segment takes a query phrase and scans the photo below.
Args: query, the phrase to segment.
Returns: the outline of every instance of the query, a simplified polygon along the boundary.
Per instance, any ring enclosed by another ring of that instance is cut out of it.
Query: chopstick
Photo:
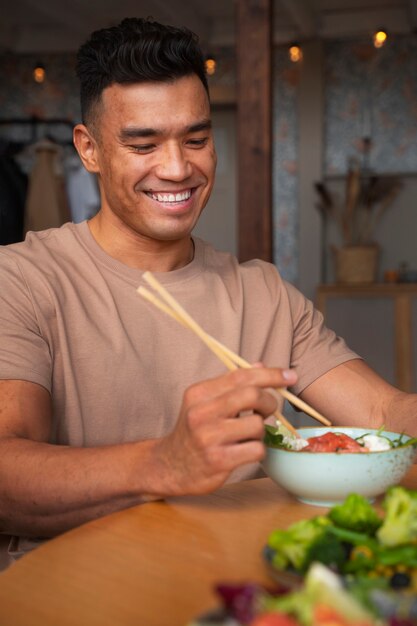
[[[220,343],[204,331],[194,322],[190,325],[173,309],[159,300],[159,298],[142,286],[137,289],[139,294],[181,324],[190,330],[195,330],[196,333],[202,340],[223,363],[231,371],[238,369],[238,365],[229,358],[222,348]],[[292,433],[299,438],[300,436],[298,432],[286,418],[277,410],[274,413],[275,417]],[[269,391],[274,393],[273,388]]]
[[[154,294],[145,288],[141,286],[137,290],[139,294],[185,327],[196,332],[196,333],[202,340],[216,355],[224,364],[231,371],[238,369],[238,365],[231,360],[222,349],[222,344],[208,334],[194,321],[174,299],[176,310],[163,302]],[[277,409],[274,414],[277,419],[291,432],[298,438],[301,438],[298,432],[292,425]],[[146,280],[162,294],[161,290],[165,290],[164,297],[173,298],[159,283],[152,282],[156,280],[153,276],[147,275]],[[276,393],[271,388],[271,392]]]
[[[137,289],[139,294],[181,324],[193,331],[224,364],[230,370],[234,370],[239,367],[251,369],[252,365],[204,331],[198,324],[160,283],[150,272],[145,272],[143,276],[144,280],[159,293],[165,302],[161,301],[157,296],[145,288],[141,286]],[[329,426],[332,423],[306,403],[284,388],[277,388],[275,391],[281,394],[283,397],[321,423]],[[285,427],[298,437],[300,436],[296,430],[281,413],[277,412],[274,414]]]
[[[145,272],[144,277],[145,281],[155,289],[171,306],[170,312],[164,304],[159,301],[156,305],[179,321],[185,326],[195,329],[195,332],[200,336],[205,335],[203,341],[211,343],[208,347],[215,345],[213,352],[218,353],[218,348],[234,363],[238,366],[244,368],[251,368],[252,365],[204,331],[169,293],[150,272]],[[277,390],[283,397],[303,411],[324,425],[330,426],[331,422],[312,407],[302,400],[284,388],[278,388]],[[138,292],[147,291],[148,294],[153,295],[142,287],[139,287]]]

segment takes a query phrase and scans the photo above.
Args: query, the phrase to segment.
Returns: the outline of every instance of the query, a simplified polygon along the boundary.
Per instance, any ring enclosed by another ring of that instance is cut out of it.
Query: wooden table
[[[413,371],[412,342],[412,298],[417,296],[417,284],[411,283],[376,283],[372,284],[346,285],[342,284],[327,284],[321,285],[317,288],[316,303],[317,308],[326,316],[327,301],[331,298],[389,298],[393,300],[394,308],[394,338],[395,360],[395,371],[396,385],[404,391],[411,392],[414,386]]]
[[[6,626],[184,626],[189,620],[218,603],[212,588],[220,581],[254,581],[264,584],[272,584],[260,553],[269,533],[274,528],[284,528],[298,519],[315,515],[328,510],[299,503],[270,480],[265,478],[227,486],[212,495],[174,499],[141,505],[91,522],[58,537],[33,551],[0,575],[0,625]],[[417,466],[413,466],[403,483],[408,487],[417,489]]]

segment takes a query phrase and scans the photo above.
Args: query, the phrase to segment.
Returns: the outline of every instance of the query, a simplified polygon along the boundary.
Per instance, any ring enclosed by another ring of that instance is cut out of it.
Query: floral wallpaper
[[[404,36],[388,39],[384,48],[376,49],[367,41],[330,42],[325,45],[325,79],[326,83],[325,104],[325,157],[324,170],[327,175],[345,173],[348,159],[352,157],[358,158],[365,167],[369,167],[379,173],[417,173],[417,37]],[[369,154],[364,149],[364,136],[371,140]]]
[[[369,41],[330,41],[324,43],[324,70],[325,88],[323,177],[345,175],[350,158],[358,159],[361,165],[378,173],[401,174],[417,174],[417,46],[417,38],[410,36],[399,36],[390,39],[382,49],[375,49]],[[284,278],[296,284],[298,277],[298,229],[299,219],[297,166],[298,154],[297,88],[300,68],[288,60],[286,50],[276,49],[274,57],[273,145],[273,209],[274,231],[274,261]]]

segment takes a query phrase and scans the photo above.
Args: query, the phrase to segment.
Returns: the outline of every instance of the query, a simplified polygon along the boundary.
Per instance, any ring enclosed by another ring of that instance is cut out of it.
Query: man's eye
[[[153,144],[143,144],[139,145],[133,145],[129,146],[134,152],[145,153],[150,151],[156,146]]]
[[[197,139],[189,139],[187,143],[190,147],[194,147],[197,148],[202,147],[206,145],[208,141],[208,137],[203,137],[205,138]]]

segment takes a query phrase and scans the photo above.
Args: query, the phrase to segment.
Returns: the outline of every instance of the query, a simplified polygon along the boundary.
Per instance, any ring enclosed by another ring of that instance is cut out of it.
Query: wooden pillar
[[[237,121],[238,147],[238,253],[241,262],[256,257],[272,262],[272,165],[271,161],[272,147],[272,100],[271,77],[272,55],[272,0],[237,0],[237,104],[238,108]]]
[[[397,385],[401,390],[411,393],[413,390],[413,377],[412,340],[412,328],[411,295],[407,293],[403,293],[395,298],[395,357],[395,370]]]

